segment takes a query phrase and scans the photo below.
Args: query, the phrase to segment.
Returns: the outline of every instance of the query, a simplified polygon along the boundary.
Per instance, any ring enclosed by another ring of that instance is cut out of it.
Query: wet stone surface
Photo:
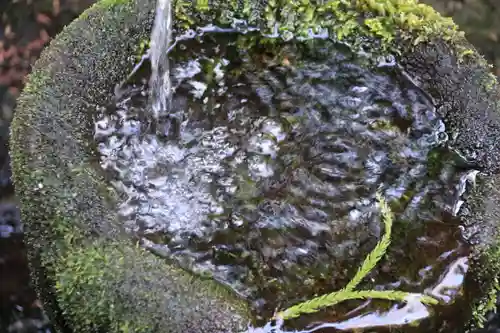
[[[498,0],[423,0],[422,2],[432,6],[443,15],[448,17],[452,17],[456,24],[466,33],[466,37],[478,50],[492,66],[492,70],[496,75],[500,76],[500,25],[497,23],[500,16],[500,6]]]
[[[463,276],[467,270],[467,246],[460,236],[460,221],[455,217],[460,207],[460,195],[476,172],[461,168],[460,158],[445,148],[447,137],[444,124],[425,95],[410,83],[393,63],[383,62],[373,69],[368,58],[352,54],[346,47],[321,40],[312,41],[307,45],[254,46],[256,35],[220,34],[209,33],[200,38],[181,42],[174,48],[171,58],[174,92],[169,116],[157,121],[151,120],[148,101],[148,64],[124,87],[115,104],[101,108],[95,126],[95,138],[102,165],[122,199],[117,209],[125,226],[142,239],[145,246],[195,272],[212,276],[251,300],[263,318],[269,318],[274,310],[318,294],[340,289],[347,283],[383,233],[375,196],[378,191],[385,196],[396,214],[393,241],[385,260],[370,275],[362,287],[424,292],[441,300],[442,308],[436,309],[438,320],[422,308],[422,318],[430,317],[421,328],[408,328],[405,332],[439,328],[445,323],[455,328],[463,324],[455,319],[450,325],[447,320],[460,312],[458,299]],[[358,316],[374,314],[373,309],[395,310],[387,302],[370,302],[349,313],[359,303],[353,302],[329,311],[319,320],[332,321],[351,319],[343,324],[361,328]],[[383,325],[396,324],[415,316],[403,311],[389,321],[379,320]]]

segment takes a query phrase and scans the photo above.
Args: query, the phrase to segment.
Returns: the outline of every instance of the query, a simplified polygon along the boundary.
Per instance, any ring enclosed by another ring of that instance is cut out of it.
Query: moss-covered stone
[[[70,238],[66,238],[69,242],[65,257],[60,257],[55,267],[55,287],[58,297],[58,303],[64,313],[74,321],[73,330],[77,332],[96,331],[103,327],[108,327],[109,332],[185,332],[193,329],[193,320],[198,331],[210,331],[217,332],[240,328],[241,323],[246,317],[238,317],[246,312],[245,307],[228,301],[232,298],[228,290],[210,280],[203,281],[179,269],[170,266],[139,247],[126,246],[116,241],[111,242],[101,241],[77,246]]]
[[[329,30],[330,34],[340,40],[347,40],[355,44],[362,42],[361,36],[377,38],[383,50],[398,54],[408,51],[416,44],[437,39],[448,41],[454,45],[456,55],[461,57],[470,56],[479,58],[473,48],[463,43],[453,43],[464,39],[464,35],[454,23],[452,19],[443,17],[430,7],[415,0],[343,0],[322,1],[312,0],[284,0],[240,1],[234,0],[226,2],[218,1],[193,1],[178,0],[175,9],[178,27],[187,29],[195,25],[204,24],[208,21],[220,24],[229,24],[234,18],[244,20],[249,24],[257,26],[266,34],[272,34],[277,30],[283,35],[306,37],[311,33],[318,33],[323,29]]]
[[[246,304],[214,282],[194,277],[134,246],[116,222],[113,204],[116,195],[104,181],[96,163],[92,137],[93,113],[97,106],[106,104],[112,96],[114,85],[123,79],[133,62],[139,45],[149,36],[155,5],[154,0],[104,0],[87,11],[58,36],[37,62],[19,102],[12,128],[11,144],[15,185],[21,201],[34,283],[59,331],[90,332],[102,331],[111,332],[234,332],[243,328],[250,318]],[[234,17],[242,19],[266,32],[278,32],[284,37],[305,35],[327,29],[332,36],[345,40],[355,47],[395,54],[417,85],[429,94],[446,123],[451,146],[466,157],[475,160],[482,173],[482,187],[470,196],[468,205],[474,215],[464,217],[470,222],[479,220],[478,237],[482,241],[473,255],[473,273],[486,289],[470,296],[476,318],[480,319],[496,286],[498,273],[497,226],[499,207],[496,193],[500,180],[495,175],[500,169],[500,132],[498,84],[490,74],[484,60],[467,42],[452,21],[441,17],[429,7],[412,0],[338,0],[326,1],[296,0],[190,1],[178,0],[175,5],[177,31],[208,23],[231,24]]]
[[[92,136],[93,112],[111,98],[114,85],[122,79],[132,64],[130,55],[134,53],[137,43],[149,36],[154,10],[153,1],[117,1],[99,2],[64,30],[50,45],[37,63],[18,104],[17,116],[12,125],[11,142],[15,185],[22,202],[22,213],[27,229],[26,235],[35,286],[58,331],[89,332],[103,331],[110,332],[232,332],[244,329],[251,318],[246,303],[213,281],[197,278],[136,247],[115,223],[115,214],[112,207],[114,192],[106,185],[97,168],[91,166],[96,162]]]
[[[453,17],[454,20],[466,34],[467,38],[472,44],[476,46],[489,62],[494,66],[493,73],[500,77],[500,27],[497,23],[497,20],[500,15],[500,8],[496,1],[486,0],[470,0],[466,1],[446,0],[423,0],[423,2],[431,5],[443,15]]]

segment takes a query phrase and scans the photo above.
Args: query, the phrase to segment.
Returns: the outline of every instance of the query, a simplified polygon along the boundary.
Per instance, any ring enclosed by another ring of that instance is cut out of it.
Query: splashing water
[[[383,262],[372,271],[362,288],[432,294],[441,304],[431,309],[412,302],[397,304],[373,300],[340,304],[314,317],[305,317],[283,327],[269,323],[248,333],[291,333],[290,326],[303,329],[302,333],[357,329],[380,333],[398,325],[407,333],[436,331],[443,325],[461,325],[459,311],[465,307],[461,296],[469,251],[459,234],[460,198],[469,179],[472,184],[476,170],[463,169],[454,153],[446,148],[445,126],[430,99],[399,71],[396,64],[374,66],[361,55],[355,55],[345,46],[326,39],[316,39],[306,44],[289,41],[264,44],[269,38],[256,32],[246,33],[210,26],[176,38],[165,52],[170,56],[171,104],[165,124],[172,122],[176,135],[164,137],[142,121],[151,111],[147,84],[150,73],[147,68],[129,81],[117,103],[102,108],[96,123],[95,137],[103,167],[117,190],[124,195],[117,208],[119,217],[126,229],[140,238],[142,246],[195,274],[211,277],[229,287],[252,304],[263,324],[276,310],[313,296],[342,288],[351,278],[358,263],[372,248],[381,231],[373,196],[379,189],[392,203],[396,218],[392,245]]]
[[[168,52],[172,37],[172,25],[171,0],[158,0],[154,25],[151,38],[151,58],[152,74],[150,79],[151,95],[151,102],[154,119],[157,119],[163,115],[167,114],[170,109],[171,99],[171,84]]]

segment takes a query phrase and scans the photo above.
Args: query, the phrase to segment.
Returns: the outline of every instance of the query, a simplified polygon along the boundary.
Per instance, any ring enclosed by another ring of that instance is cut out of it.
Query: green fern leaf
[[[418,299],[421,303],[428,304],[436,304],[439,302],[432,297],[420,294],[389,290],[387,291],[377,291],[373,290],[363,291],[348,291],[342,288],[342,290],[318,297],[291,307],[280,313],[277,316],[285,320],[298,317],[302,314],[314,313],[323,308],[331,306],[347,300],[358,299],[379,299],[404,302],[414,298]]]
[[[355,275],[344,289],[348,291],[354,290],[367,274],[374,269],[377,264],[385,254],[391,242],[391,238],[392,226],[394,218],[393,214],[384,198],[377,192],[377,200],[380,204],[383,222],[385,227],[385,233],[381,240],[377,244],[370,254],[366,257],[361,267],[360,267]]]
[[[275,316],[284,320],[294,318],[303,314],[314,313],[323,308],[331,306],[347,300],[356,299],[365,299],[369,298],[380,299],[395,301],[406,301],[412,297],[417,297],[419,301],[425,304],[438,304],[437,300],[429,296],[401,291],[377,291],[373,290],[361,291],[353,291],[366,276],[377,264],[385,254],[391,242],[391,234],[394,217],[392,212],[384,199],[381,195],[377,193],[377,199],[380,204],[382,217],[385,228],[385,234],[368,256],[367,256],[351,281],[341,290],[317,297],[293,306],[279,313]]]

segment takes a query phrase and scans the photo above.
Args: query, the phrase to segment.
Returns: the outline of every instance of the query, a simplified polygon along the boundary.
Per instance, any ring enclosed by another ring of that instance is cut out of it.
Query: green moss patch
[[[211,280],[201,281],[180,269],[171,268],[162,261],[139,247],[123,245],[127,242],[97,242],[87,245],[70,247],[64,256],[60,257],[55,265],[55,276],[58,304],[64,309],[63,313],[72,319],[72,327],[74,332],[89,332],[96,331],[105,326],[111,332],[185,332],[194,329],[208,331],[198,326],[208,318],[215,321],[209,324],[209,331],[217,332],[228,330],[234,331],[242,329],[241,323],[247,319],[238,314],[246,314],[246,309],[236,302],[231,302],[230,292]],[[225,312],[234,316],[223,315]],[[159,309],[164,309],[160,314]]]
[[[353,44],[363,43],[363,37],[371,37],[377,39],[382,50],[397,54],[402,54],[421,42],[431,42],[436,39],[447,41],[454,45],[456,55],[462,58],[467,56],[474,57],[486,64],[470,45],[465,45],[461,42],[464,38],[464,33],[460,31],[452,19],[443,17],[431,7],[414,0],[346,0],[317,1],[313,0],[295,0],[231,1],[227,2],[213,1],[205,7],[202,2],[194,2],[178,0],[175,7],[177,26],[182,29],[186,29],[212,22],[223,25],[228,25],[235,19],[245,20],[248,24],[257,26],[266,34],[272,34],[278,29],[282,36],[308,37],[310,33],[320,33],[322,28],[328,30],[330,34],[340,40],[347,40]]]

